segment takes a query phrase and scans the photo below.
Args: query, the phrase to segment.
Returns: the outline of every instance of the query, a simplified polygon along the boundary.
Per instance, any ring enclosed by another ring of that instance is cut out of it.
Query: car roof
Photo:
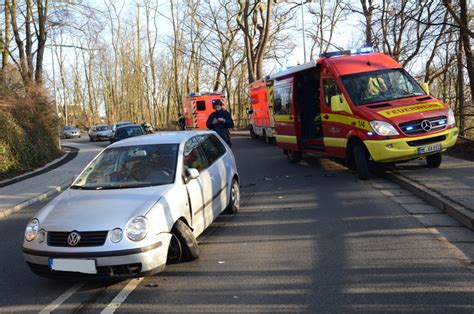
[[[179,144],[185,142],[192,137],[197,135],[214,134],[216,133],[213,131],[199,130],[195,130],[191,131],[169,131],[157,132],[152,134],[128,138],[115,143],[109,147],[119,147],[139,145],[165,144]]]
[[[134,128],[141,128],[141,126],[134,124],[128,124],[126,125],[119,126],[115,129],[117,130],[121,129]]]

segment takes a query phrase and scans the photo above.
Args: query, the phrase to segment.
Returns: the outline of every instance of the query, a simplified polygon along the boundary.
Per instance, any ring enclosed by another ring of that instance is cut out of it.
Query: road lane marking
[[[39,314],[45,314],[50,313],[60,306],[64,301],[65,301],[83,286],[85,284],[82,282],[78,282],[61,295],[50,304],[41,311],[40,310]]]
[[[121,291],[101,313],[102,314],[111,314],[115,312],[125,300],[128,296],[140,283],[144,278],[143,276],[142,278],[134,279],[130,280],[130,281]]]

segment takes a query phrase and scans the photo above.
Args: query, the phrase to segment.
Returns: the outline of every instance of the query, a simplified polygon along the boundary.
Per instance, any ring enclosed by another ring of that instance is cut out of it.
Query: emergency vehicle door
[[[273,106],[275,126],[276,138],[278,146],[286,150],[299,151],[300,149],[298,144],[297,133],[295,118],[296,113],[293,103],[293,78],[289,78],[281,81],[275,82],[273,100],[274,101]]]
[[[350,119],[352,113],[345,97],[338,85],[335,79],[327,77],[322,79],[322,91],[321,118],[324,137],[324,144],[327,152],[332,155],[340,157],[345,157],[345,149],[347,142],[347,135],[351,128]],[[337,99],[341,100],[338,107],[336,106],[331,107],[331,101]]]

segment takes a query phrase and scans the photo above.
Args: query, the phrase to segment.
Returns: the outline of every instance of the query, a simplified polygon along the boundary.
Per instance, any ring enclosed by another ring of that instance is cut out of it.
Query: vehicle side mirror
[[[247,108],[246,111],[247,114],[253,114],[253,110],[249,108]]]
[[[430,89],[428,83],[424,82],[421,85],[422,89],[424,90],[427,95],[430,95]]]
[[[351,114],[352,114],[352,110],[351,110],[349,105],[343,94],[339,94],[331,97],[331,110],[334,112],[345,112]]]
[[[199,171],[195,168],[189,168],[185,170],[185,175],[188,180],[195,179],[199,177]]]

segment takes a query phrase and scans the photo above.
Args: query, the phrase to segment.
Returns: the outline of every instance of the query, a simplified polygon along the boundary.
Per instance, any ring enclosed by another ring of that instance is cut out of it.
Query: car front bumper
[[[393,162],[409,160],[428,155],[431,153],[421,154],[419,152],[419,148],[437,144],[441,144],[441,152],[455,145],[459,133],[458,128],[452,128],[442,132],[427,136],[411,137],[383,140],[366,140],[364,142],[373,160],[377,162]]]
[[[24,248],[22,248],[24,259],[33,273],[44,277],[63,278],[125,278],[138,277],[153,274],[162,271],[166,265],[169,243],[172,234],[164,233],[160,235],[160,240],[154,244],[144,247],[127,250],[96,252],[80,252],[80,253],[48,251],[41,251]],[[94,260],[97,273],[85,273],[78,271],[62,271],[52,270],[50,266],[50,259],[59,259],[71,261],[82,260]]]

